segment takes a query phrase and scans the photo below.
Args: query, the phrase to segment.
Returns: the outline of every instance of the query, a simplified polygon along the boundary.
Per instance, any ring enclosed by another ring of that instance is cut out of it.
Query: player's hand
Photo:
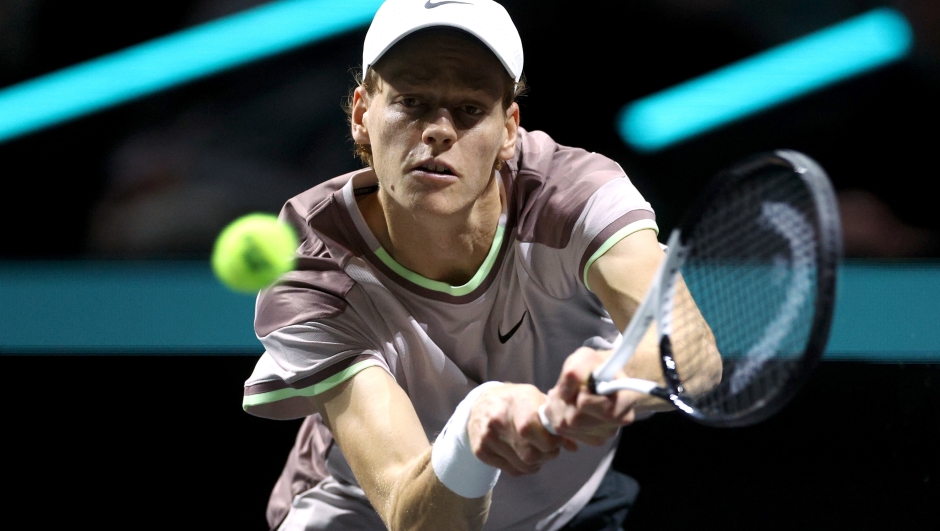
[[[556,432],[563,437],[594,446],[600,446],[616,434],[620,427],[631,424],[636,418],[635,404],[645,395],[631,391],[622,391],[609,395],[598,395],[591,392],[587,385],[591,372],[603,362],[610,353],[582,347],[569,356],[564,363],[558,382],[548,393],[548,403],[546,414]],[[621,373],[619,377],[627,376]]]
[[[514,477],[538,472],[543,464],[558,456],[562,447],[575,451],[578,447],[574,442],[551,434],[544,428],[538,416],[538,408],[547,397],[532,385],[516,384],[506,384],[484,392],[473,405],[468,423],[468,432],[472,451],[483,463],[500,468],[504,472]]]

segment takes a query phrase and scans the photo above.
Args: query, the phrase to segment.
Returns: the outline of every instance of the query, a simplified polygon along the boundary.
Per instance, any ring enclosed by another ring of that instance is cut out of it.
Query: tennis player
[[[523,51],[519,34],[505,9],[491,0],[387,0],[378,11],[364,40],[363,77],[349,101],[351,133],[367,168],[325,182],[289,200],[280,215],[302,234],[297,269],[258,296],[255,329],[266,350],[245,385],[244,407],[250,414],[277,419],[305,418],[282,475],[272,494],[267,515],[272,529],[293,530],[524,530],[619,529],[637,489],[635,481],[610,469],[621,426],[670,406],[654,398],[627,391],[611,396],[593,396],[585,387],[590,372],[605,358],[646,291],[663,256],[652,209],[616,163],[600,155],[556,144],[546,133],[523,130],[516,98],[522,87]],[[623,369],[626,375],[662,381],[656,351],[646,348]],[[708,364],[684,363],[686,381]],[[552,432],[539,418],[542,403]]]

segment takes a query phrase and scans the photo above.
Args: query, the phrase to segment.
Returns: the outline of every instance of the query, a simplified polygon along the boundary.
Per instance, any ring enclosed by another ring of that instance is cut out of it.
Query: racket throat
[[[663,335],[660,340],[660,354],[663,373],[666,385],[662,392],[665,396],[659,396],[658,392],[656,396],[672,401],[675,401],[684,391],[683,386],[678,374],[675,361],[673,355],[673,350],[669,335]]]

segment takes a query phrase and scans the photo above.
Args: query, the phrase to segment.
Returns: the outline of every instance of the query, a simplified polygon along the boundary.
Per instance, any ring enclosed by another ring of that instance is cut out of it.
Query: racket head
[[[807,380],[823,354],[830,331],[835,298],[837,269],[842,256],[842,236],[838,209],[832,185],[822,167],[806,155],[789,149],[757,154],[718,174],[679,227],[680,241],[688,253],[679,273],[694,304],[690,306],[677,292],[672,305],[672,322],[684,322],[680,315],[684,307],[699,312],[707,324],[721,357],[721,380],[696,390],[691,381],[671,400],[681,410],[702,424],[719,427],[745,426],[761,422],[781,410]],[[674,329],[670,338],[677,354],[682,351],[683,341],[692,346],[703,331]],[[680,380],[683,370],[681,357],[676,357]]]

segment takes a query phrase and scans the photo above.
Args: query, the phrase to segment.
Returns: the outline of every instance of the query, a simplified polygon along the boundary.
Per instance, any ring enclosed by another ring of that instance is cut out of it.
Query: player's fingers
[[[543,451],[532,445],[524,444],[514,445],[514,451],[521,462],[527,465],[540,466],[554,459],[559,455],[561,450],[560,446],[551,450]]]
[[[572,429],[567,436],[577,444],[587,444],[591,446],[600,446],[609,440],[617,434],[619,427],[607,428],[600,432],[596,426],[589,431]]]
[[[580,414],[595,418],[604,421],[610,421],[615,418],[617,403],[617,398],[613,396],[594,394],[585,389],[577,395],[574,404]]]
[[[584,437],[586,433],[586,428],[596,427],[598,420],[579,413],[578,408],[574,405],[560,401],[558,389],[551,389],[548,394],[546,413],[562,440],[562,446],[569,451],[578,451],[578,442],[585,442]],[[612,427],[607,427],[600,437],[605,440]],[[598,444],[598,438],[592,436],[589,444]],[[576,426],[571,426],[574,421]]]
[[[611,395],[595,395],[586,390],[578,395],[575,405],[582,414],[603,422],[617,422],[621,424],[631,423],[635,416],[633,412],[634,405],[644,394],[628,390],[620,391]]]
[[[476,457],[486,464],[497,468],[511,476],[516,477],[524,474],[524,473],[511,464],[509,461],[502,456],[488,449],[486,450],[482,450],[476,454]]]
[[[576,406],[568,406],[564,411],[561,435],[591,445],[598,445],[615,435],[621,426],[623,419],[613,416],[613,406],[606,405],[601,409],[601,413],[596,416],[586,413],[584,409]],[[605,397],[612,403],[616,402],[615,397]]]
[[[526,454],[527,458],[534,462],[528,462],[524,461],[515,448],[503,441],[498,442],[500,443],[487,446],[487,451],[500,458],[505,461],[509,468],[505,470],[511,474],[519,475],[526,474],[532,474],[538,472],[544,462],[537,459],[536,454]]]
[[[562,447],[564,439],[558,435],[553,435],[547,431],[536,414],[534,421],[526,422],[519,430],[519,434],[525,442],[531,445],[540,451],[545,452],[552,452],[557,450]]]
[[[565,430],[565,436],[576,441],[594,446],[599,446],[617,434],[620,425],[615,423],[601,424],[595,422],[584,425],[574,425]]]
[[[510,444],[505,440],[498,430],[491,429],[485,431],[479,439],[479,444],[474,450],[474,454],[483,462],[499,468],[512,475],[532,473],[538,470],[533,467],[521,461]]]
[[[503,440],[512,447],[522,462],[529,464],[541,464],[557,457],[560,452],[563,438],[550,434],[542,425],[535,412],[529,420],[519,427],[517,434],[507,433],[503,435]]]
[[[635,408],[636,402],[645,396],[638,392],[628,390],[618,391],[615,395],[616,399],[613,415],[621,425],[627,425],[632,423],[636,419]]]
[[[582,388],[587,384],[591,372],[602,360],[599,354],[593,349],[586,347],[581,347],[569,356],[564,363],[557,385],[560,397],[567,402],[573,402]]]
[[[514,474],[529,474],[537,472],[543,463],[549,460],[554,456],[548,455],[524,441],[515,430],[503,429],[499,430],[488,430],[481,439],[480,444],[481,453],[498,456],[510,467],[506,470]],[[556,456],[559,450],[555,451]]]
[[[576,411],[571,411],[565,420],[566,429],[563,434],[567,436],[573,433],[582,433],[595,431],[600,432],[605,432],[618,429],[621,425],[618,419],[601,419]]]
[[[574,368],[570,370],[563,370],[561,374],[557,385],[559,398],[566,402],[572,402],[576,397],[583,383],[583,381]]]

